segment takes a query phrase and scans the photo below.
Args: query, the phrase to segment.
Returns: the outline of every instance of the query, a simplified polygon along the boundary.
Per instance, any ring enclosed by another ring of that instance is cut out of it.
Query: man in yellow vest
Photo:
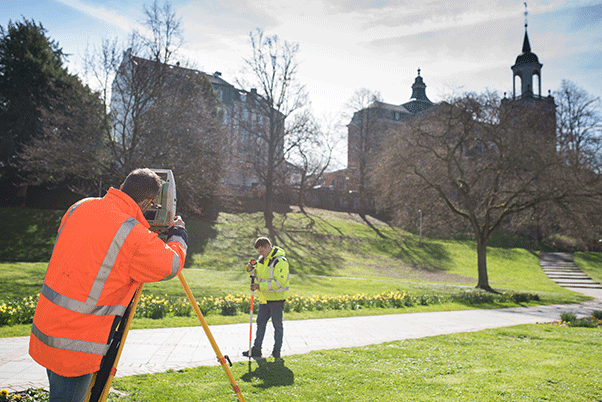
[[[256,278],[256,283],[251,284],[251,291],[258,291],[259,308],[256,321],[257,325],[255,340],[251,350],[243,352],[243,356],[261,357],[261,350],[267,323],[271,316],[274,332],[274,347],[271,355],[276,359],[280,359],[283,339],[283,316],[284,304],[289,292],[289,265],[283,249],[272,245],[268,237],[261,237],[256,240],[254,246],[259,255],[257,262],[247,264],[247,272]]]

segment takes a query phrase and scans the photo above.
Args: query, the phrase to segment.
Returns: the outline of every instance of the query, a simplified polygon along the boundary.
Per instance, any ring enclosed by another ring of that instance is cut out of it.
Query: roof
[[[540,64],[537,55],[531,51],[531,48],[529,40],[527,31],[525,29],[525,34],[523,44],[522,52],[517,58],[515,62],[515,66],[527,64],[534,63]]]

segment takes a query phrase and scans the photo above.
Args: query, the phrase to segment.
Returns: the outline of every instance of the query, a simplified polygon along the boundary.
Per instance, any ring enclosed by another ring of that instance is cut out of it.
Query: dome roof
[[[520,65],[532,63],[540,63],[536,54],[531,52],[527,52],[529,53],[522,53],[516,58],[515,65]]]

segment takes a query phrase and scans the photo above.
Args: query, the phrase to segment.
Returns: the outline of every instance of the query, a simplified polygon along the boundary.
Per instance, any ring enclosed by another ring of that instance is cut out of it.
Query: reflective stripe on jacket
[[[179,236],[172,236],[165,242],[148,230],[149,226],[137,204],[126,194],[111,187],[104,198],[91,198],[80,201],[71,207],[63,217],[34,316],[30,339],[29,354],[41,365],[60,375],[69,377],[98,372],[101,360],[107,350],[115,326],[127,307],[140,283],[160,281],[172,278],[181,271],[186,255],[186,240]]]
[[[260,257],[255,269],[256,281],[260,287],[259,302],[264,303],[267,301],[282,300],[286,300],[289,292],[289,264],[285,256],[284,250],[280,247],[274,246],[267,258]]]

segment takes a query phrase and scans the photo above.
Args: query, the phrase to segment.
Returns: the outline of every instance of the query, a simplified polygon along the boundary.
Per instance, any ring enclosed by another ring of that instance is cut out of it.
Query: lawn
[[[542,324],[410,340],[359,348],[323,351],[287,357],[283,363],[266,360],[254,362],[251,371],[246,363],[236,364],[231,368],[247,400],[278,401],[355,401],[359,400],[450,401],[602,401],[601,366],[597,351],[602,340],[601,330],[594,328],[570,328],[558,325]],[[477,277],[475,244],[470,241],[419,240],[415,235],[397,230],[374,219],[364,221],[356,215],[310,209],[307,215],[295,211],[276,215],[276,244],[284,247],[291,265],[292,294],[301,297],[330,297],[403,291],[416,296],[427,295],[440,297],[443,302],[394,309],[396,313],[507,307],[519,305],[511,300],[475,303],[453,297],[473,291]],[[196,298],[247,295],[249,281],[243,269],[249,258],[255,257],[252,245],[255,238],[265,234],[261,214],[223,214],[212,224],[187,219],[190,237],[189,252],[184,275]],[[61,213],[22,210],[0,209],[0,216],[9,227],[0,238],[1,259],[0,280],[3,284],[0,302],[35,295],[40,291]],[[200,367],[181,371],[114,379],[113,387],[125,394],[110,397],[114,402],[145,401],[186,401],[220,401],[236,399],[220,367]],[[490,285],[500,292],[537,294],[540,300],[519,304],[526,305],[579,302],[588,298],[562,288],[547,278],[539,266],[537,252],[525,249],[488,247],[488,268]],[[286,313],[284,320],[392,313],[390,308],[369,308],[350,310],[308,310]],[[198,325],[196,317],[167,317],[163,319],[136,318],[131,328],[147,328]],[[597,253],[576,253],[576,261],[593,279],[602,279],[602,258]],[[178,280],[144,285],[144,294],[174,297],[185,297]],[[206,314],[209,325],[248,321],[248,314],[238,313],[232,316]],[[30,324],[0,327],[0,336],[24,336],[29,334]],[[10,232],[18,242],[13,246]]]
[[[454,310],[470,308],[514,307],[516,303],[465,304],[451,298],[474,288],[477,277],[475,244],[470,241],[448,241],[423,238],[422,243],[415,235],[400,231],[372,218],[365,221],[355,214],[309,209],[307,215],[296,211],[276,215],[275,224],[277,229],[274,243],[284,248],[291,265],[291,293],[300,297],[352,295],[376,295],[388,292],[404,291],[415,296],[427,295],[445,299],[445,303],[413,306],[399,312]],[[249,281],[243,267],[254,254],[253,242],[256,237],[264,234],[262,214],[235,214],[221,213],[217,222],[210,224],[189,219],[187,223],[190,236],[189,252],[184,275],[197,300],[207,297],[224,297],[228,295],[248,295]],[[488,269],[491,286],[500,292],[537,294],[543,304],[581,302],[585,297],[562,288],[547,278],[539,266],[537,253],[521,248],[503,248],[489,247],[488,252]],[[19,241],[19,247],[8,248],[8,237],[0,237],[4,258],[16,259],[29,254],[34,259],[50,255],[56,229],[48,228],[57,225],[61,213],[30,210],[0,209],[0,215],[11,229],[3,233],[12,233]],[[46,269],[46,262],[5,262],[0,265],[0,279],[3,284],[0,302],[35,295],[39,292]],[[318,310],[286,313],[285,319],[323,318],[331,317],[391,313],[388,309],[364,308],[355,310]],[[195,317],[170,317],[161,320],[135,319],[131,328],[147,328],[198,325]],[[144,294],[173,298],[184,297],[185,293],[177,280],[144,285]],[[233,316],[210,314],[206,317],[210,325],[247,321],[247,315],[239,313]],[[0,327],[0,337],[28,335],[29,324]],[[46,235],[36,234],[31,245],[26,241],[28,232],[38,232]],[[591,266],[596,266],[596,255],[584,254]],[[19,226],[17,216],[22,216],[24,224]]]
[[[602,364],[596,351],[602,342],[602,330],[593,328],[571,328],[549,324],[520,326],[402,341],[364,347],[322,351],[286,357],[283,362],[276,362],[272,359],[253,361],[250,372],[248,363],[237,363],[231,369],[247,401],[262,401],[449,401],[509,402],[534,401],[602,401]],[[223,371],[218,366],[195,368],[174,372],[118,378],[113,381],[113,386],[122,396],[110,395],[113,402],[146,401],[161,402],[173,401],[176,394],[178,402],[193,401],[234,401],[236,398]]]

